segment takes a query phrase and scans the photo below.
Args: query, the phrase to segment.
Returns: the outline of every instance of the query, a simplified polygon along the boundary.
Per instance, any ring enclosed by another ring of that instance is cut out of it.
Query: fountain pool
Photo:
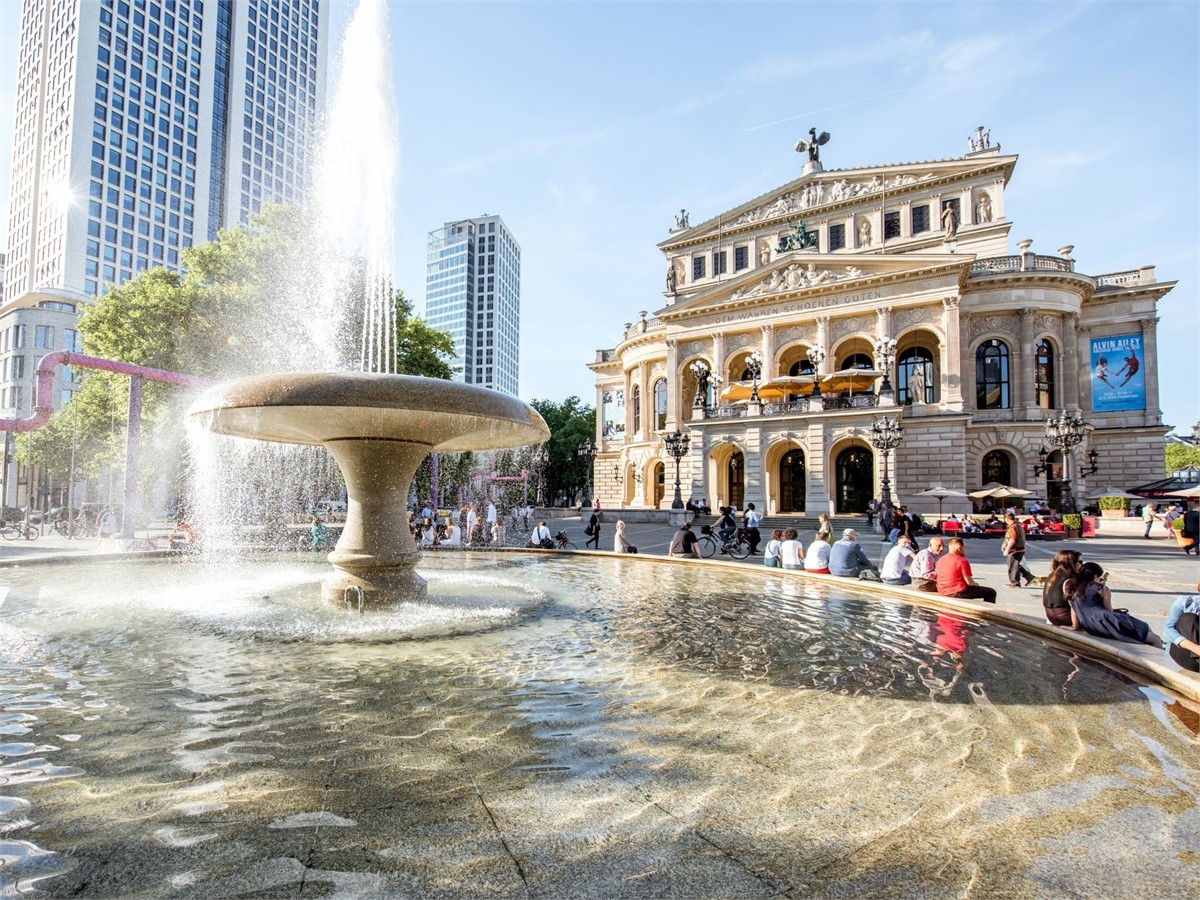
[[[423,617],[420,603],[350,614],[320,599],[326,563],[280,556],[212,566],[171,559],[21,567],[0,574],[0,896],[38,890],[50,896],[785,896],[1013,895],[1195,896],[1199,773],[1196,714],[1169,696],[1059,647],[999,626],[875,598],[857,597],[785,575],[617,557],[450,553],[425,555],[426,604],[453,595],[458,617]]]

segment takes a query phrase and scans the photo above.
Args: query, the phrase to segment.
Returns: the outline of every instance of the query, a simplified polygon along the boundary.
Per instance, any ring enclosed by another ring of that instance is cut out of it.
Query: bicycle
[[[53,522],[53,530],[63,537],[70,539],[75,536],[71,521],[66,519],[58,519]]]
[[[560,531],[554,536],[555,544],[555,549],[562,550],[577,550],[577,546],[570,541],[566,531]]]
[[[738,560],[744,559],[750,554],[750,545],[742,528],[737,529],[733,537],[729,539],[723,539],[720,535],[713,532],[710,526],[706,525],[701,528],[702,535],[698,541],[700,552],[703,558],[710,558],[720,552]]]
[[[27,525],[22,521],[13,523],[0,523],[0,536],[7,540],[15,540],[22,537],[28,540],[33,540],[40,536],[39,530],[35,527],[31,525]]]

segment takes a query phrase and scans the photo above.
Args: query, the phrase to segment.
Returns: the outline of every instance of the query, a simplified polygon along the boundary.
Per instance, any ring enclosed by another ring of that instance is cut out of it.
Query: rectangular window
[[[12,345],[14,349],[23,349],[26,345],[26,330],[27,326],[23,324],[13,325],[13,343]]]
[[[900,237],[900,213],[896,211],[885,213],[884,222],[884,240]]]
[[[929,206],[927,205],[913,207],[911,211],[911,217],[912,231],[913,235],[930,230]]]
[[[724,250],[713,254],[713,275],[718,276],[727,273],[727,254]]]
[[[699,280],[706,277],[706,258],[702,256],[693,257],[693,268],[692,277],[693,281]]]
[[[736,247],[734,251],[734,259],[735,271],[740,271],[749,267],[749,248],[745,246],[740,247]]]
[[[845,224],[829,225],[829,252],[842,249],[846,246],[845,239]]]
[[[35,328],[35,348],[53,349],[54,345],[54,326],[38,325]]]
[[[25,376],[25,355],[18,355],[11,357],[11,363],[10,374],[12,380],[22,380]]]

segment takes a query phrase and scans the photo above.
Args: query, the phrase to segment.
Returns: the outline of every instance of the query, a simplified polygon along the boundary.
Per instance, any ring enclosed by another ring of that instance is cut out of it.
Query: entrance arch
[[[738,450],[730,455],[726,468],[726,479],[727,489],[725,501],[726,505],[734,505],[740,509],[744,509],[745,479],[745,460],[742,452]]]
[[[778,512],[783,513],[804,511],[806,507],[806,475],[805,456],[803,450],[793,448],[782,456],[778,465]]]
[[[655,509],[660,508],[664,496],[665,488],[665,466],[660,462],[653,462],[650,467],[648,475],[650,487],[650,492],[649,503],[650,507]]]
[[[836,492],[835,499],[835,512],[839,514],[860,514],[864,512],[874,495],[874,454],[864,446],[852,445],[838,452],[835,463]]]

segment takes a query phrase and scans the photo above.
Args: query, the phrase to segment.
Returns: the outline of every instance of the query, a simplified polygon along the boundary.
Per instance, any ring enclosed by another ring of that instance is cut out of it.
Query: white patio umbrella
[[[1165,496],[1184,498],[1200,499],[1200,485],[1196,485],[1179,491],[1169,492]]]
[[[1092,491],[1084,495],[1089,499],[1098,499],[1102,497],[1116,497],[1120,498],[1144,500],[1144,498],[1139,495],[1128,492],[1111,485],[1108,485],[1103,488]]]
[[[937,484],[924,491],[917,492],[914,496],[929,496],[936,497],[939,502],[939,520],[942,516],[942,509],[944,500],[948,497],[968,497],[967,492],[949,488],[941,484]]]
[[[971,498],[981,499],[985,498],[1002,499],[1013,497],[1024,497],[1032,495],[1032,491],[1008,486],[993,481],[978,491],[968,493]]]

